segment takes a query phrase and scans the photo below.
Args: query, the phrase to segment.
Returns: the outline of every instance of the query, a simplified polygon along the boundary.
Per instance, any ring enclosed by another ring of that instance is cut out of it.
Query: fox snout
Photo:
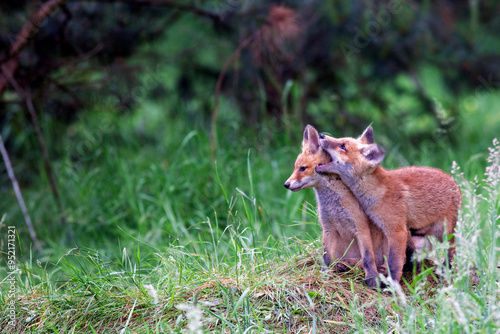
[[[285,184],[284,182],[284,187],[287,189],[291,188],[290,187],[290,182],[286,182]]]

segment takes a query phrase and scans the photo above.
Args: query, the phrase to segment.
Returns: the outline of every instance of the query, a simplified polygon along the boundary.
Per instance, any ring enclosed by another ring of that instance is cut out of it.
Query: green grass
[[[440,266],[435,270],[443,275],[440,282],[434,282],[430,271],[415,277],[405,276],[404,291],[393,291],[392,295],[369,290],[362,281],[362,271],[359,267],[341,275],[331,272],[322,272],[320,264],[321,244],[316,237],[309,239],[262,236],[256,241],[256,231],[248,226],[259,210],[259,201],[237,191],[226,190],[226,207],[231,222],[222,231],[215,218],[205,220],[209,238],[196,238],[193,231],[187,231],[193,240],[179,239],[158,248],[137,239],[127,247],[114,246],[115,255],[109,258],[98,251],[84,247],[71,249],[48,267],[33,258],[18,262],[18,271],[15,275],[19,291],[15,299],[18,332],[54,333],[81,332],[179,333],[218,332],[242,333],[291,332],[402,332],[495,333],[500,330],[498,248],[499,183],[500,147],[498,143],[491,156],[487,179],[484,183],[466,181],[458,169],[454,170],[464,193],[464,208],[456,231],[457,253],[452,271]],[[2,311],[1,328],[8,328],[8,317]],[[442,255],[447,250],[445,244],[436,246],[436,252]],[[10,300],[2,292],[0,304],[5,306]],[[245,209],[241,213],[235,208],[241,205]]]
[[[314,198],[304,193],[297,196],[291,196],[282,186],[292,169],[292,162],[296,155],[296,148],[287,147],[271,152],[259,152],[252,148],[252,143],[236,142],[231,137],[237,134],[228,134],[231,145],[221,146],[215,163],[211,161],[209,139],[205,133],[191,129],[181,121],[162,121],[158,127],[147,123],[155,123],[155,115],[150,115],[148,120],[137,120],[132,116],[121,119],[115,115],[90,114],[69,129],[62,158],[54,162],[67,219],[77,239],[68,243],[64,238],[52,199],[45,189],[33,188],[23,189],[40,238],[56,253],[63,254],[68,248],[84,243],[87,247],[104,251],[112,248],[110,243],[116,246],[123,240],[132,240],[131,235],[145,243],[157,246],[167,244],[179,238],[193,242],[192,247],[196,248],[196,242],[206,240],[209,236],[206,222],[209,216],[216,225],[215,230],[221,231],[235,219],[234,215],[245,215],[248,225],[255,233],[283,237],[283,231],[296,217],[297,207],[304,197]],[[12,195],[0,208],[10,222],[23,221]],[[249,211],[248,206],[255,198],[264,199]],[[23,224],[15,224],[24,238]],[[306,226],[299,226],[300,231],[312,231]],[[5,188],[10,194],[9,184],[6,179]],[[275,219],[277,224],[266,224]],[[119,126],[109,125],[120,122]]]
[[[433,281],[431,270],[415,277],[405,276],[402,292],[394,291],[392,295],[366,289],[360,267],[344,274],[321,271],[321,242],[312,189],[293,194],[281,186],[292,171],[295,158],[299,151],[302,128],[297,130],[296,138],[286,138],[271,124],[257,135],[231,121],[230,105],[223,105],[219,130],[219,146],[215,162],[211,160],[209,138],[201,125],[192,127],[181,117],[166,116],[159,106],[143,104],[141,112],[120,116],[110,113],[90,112],[68,128],[66,133],[54,136],[56,124],[46,119],[44,126],[49,143],[59,154],[54,164],[68,222],[75,235],[74,240],[67,240],[43,175],[30,175],[37,183],[30,187],[23,185],[23,192],[38,235],[44,245],[44,253],[34,252],[17,206],[5,179],[7,197],[2,197],[1,250],[7,250],[6,226],[15,225],[19,236],[16,255],[18,271],[14,273],[17,291],[15,297],[9,296],[9,269],[0,266],[0,328],[9,328],[7,303],[14,302],[17,322],[15,330],[22,333],[112,332],[147,333],[196,333],[201,320],[203,332],[257,333],[276,332],[402,332],[495,333],[500,331],[499,288],[499,170],[500,154],[498,146],[491,152],[474,149],[479,157],[470,163],[470,148],[456,152],[445,143],[428,150],[396,145],[388,152],[387,165],[395,168],[409,161],[440,167],[448,171],[452,161],[456,159],[465,171],[453,169],[463,191],[464,205],[456,231],[457,253],[453,270],[437,267],[442,277],[440,282]],[[442,257],[447,245],[435,245],[435,251],[427,257]],[[480,175],[477,180],[469,175],[474,172]]]

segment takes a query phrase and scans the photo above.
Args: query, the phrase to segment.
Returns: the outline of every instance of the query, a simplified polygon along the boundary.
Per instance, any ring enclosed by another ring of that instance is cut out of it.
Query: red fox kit
[[[316,171],[323,173],[336,173],[340,175],[343,181],[352,191],[368,216],[384,233],[388,237],[389,249],[388,265],[392,278],[399,282],[405,260],[405,249],[408,235],[407,228],[416,236],[427,236],[434,235],[442,242],[446,220],[447,234],[452,235],[457,221],[457,213],[461,203],[461,193],[457,184],[451,176],[438,169],[426,167],[406,167],[388,171],[379,165],[385,156],[385,151],[373,142],[373,129],[369,126],[359,138],[335,138],[324,136],[320,140],[321,147],[330,154],[332,161],[328,164],[316,167]],[[452,237],[448,256],[450,264],[454,254],[454,241]]]
[[[388,242],[382,230],[368,220],[359,203],[350,190],[341,180],[337,174],[319,174],[315,171],[316,167],[331,162],[331,158],[319,145],[319,135],[315,128],[308,125],[304,132],[302,147],[302,152],[296,160],[293,173],[284,185],[289,190],[296,191],[310,187],[314,188],[318,205],[319,219],[323,228],[322,239],[325,250],[324,258],[327,267],[331,260],[339,260],[352,266],[362,259],[362,264],[365,271],[365,280],[368,286],[376,288],[378,272],[386,273],[383,267],[384,261],[384,256],[388,257]],[[411,252],[414,248],[411,238],[409,238]]]

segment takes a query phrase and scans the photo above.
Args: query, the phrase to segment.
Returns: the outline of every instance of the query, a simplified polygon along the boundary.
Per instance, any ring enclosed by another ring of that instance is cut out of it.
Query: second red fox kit
[[[320,146],[329,153],[332,159],[330,163],[316,167],[316,171],[323,173],[336,173],[340,175],[343,181],[351,190],[368,216],[384,233],[387,237],[389,245],[388,265],[392,278],[399,282],[405,260],[405,251],[407,240],[407,228],[411,231],[412,235],[423,236],[435,235],[442,242],[445,225],[447,229],[447,234],[451,235],[454,231],[457,220],[458,209],[461,205],[461,193],[457,184],[451,176],[438,169],[426,167],[406,167],[393,170],[386,170],[380,164],[385,155],[385,151],[373,142],[373,129],[369,126],[359,138],[335,138],[324,136],[320,140]],[[452,237],[448,257],[450,263],[454,254],[454,241]]]
[[[293,173],[284,185],[288,190],[296,191],[311,187],[315,188],[319,217],[323,231],[322,239],[325,250],[325,265],[329,265],[330,260],[340,260],[354,266],[361,258],[365,274],[365,279],[368,286],[376,287],[378,272],[386,273],[384,257],[389,256],[387,239],[381,229],[369,221],[358,201],[350,190],[340,179],[338,175],[333,174],[327,175],[318,173],[314,170],[317,166],[329,163],[331,159],[327,153],[319,146],[319,135],[315,128],[308,125],[304,132],[302,147],[302,153],[298,156]],[[410,253],[414,250],[411,236],[408,240]]]

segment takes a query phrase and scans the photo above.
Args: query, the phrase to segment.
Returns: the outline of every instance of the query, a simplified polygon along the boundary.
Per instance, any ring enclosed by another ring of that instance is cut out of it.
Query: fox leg
[[[331,259],[329,255],[328,254],[327,248],[325,246],[323,254],[323,258],[324,266],[323,265],[322,270],[324,270],[329,267],[331,263]]]
[[[448,225],[448,235],[452,237],[449,239],[450,245],[448,251],[448,263],[450,267],[454,257],[456,251],[455,244],[454,232],[457,219],[456,214],[454,218],[456,220],[450,222]]]
[[[454,207],[453,206],[450,210],[449,208],[449,213],[446,218],[447,231],[449,236],[451,235],[452,236],[449,241],[450,242],[450,246],[448,250],[448,263],[450,267],[455,254],[456,249],[455,248],[455,240],[453,235],[455,230],[456,225],[458,218],[458,208]]]
[[[455,246],[454,238],[453,236],[450,240],[450,246],[448,250],[448,263],[449,267],[451,267],[454,256],[456,251]]]
[[[366,228],[358,228],[358,233],[357,237],[361,255],[363,268],[365,272],[365,281],[368,286],[373,288],[377,288],[378,271],[377,264],[376,264],[373,246],[373,242],[369,227],[367,225]]]
[[[322,243],[324,247],[323,257],[324,265],[322,269],[323,271],[327,270],[331,263],[337,259],[337,249],[339,246],[339,235],[337,231],[329,226],[323,227],[322,236]]]
[[[413,254],[417,251],[417,247],[411,234],[410,230],[408,230],[407,235],[406,255],[406,259],[405,263],[403,267],[403,272],[412,272],[415,265],[418,272],[420,269],[420,263],[416,262],[413,261]]]
[[[402,275],[402,271],[405,260],[407,242],[408,234],[405,224],[401,224],[403,226],[389,235],[388,234],[389,248],[389,254],[388,263],[389,271],[393,280],[399,283]]]
[[[322,234],[322,243],[324,247],[323,255],[323,259],[324,265],[323,263],[322,269],[323,271],[327,270],[331,263],[332,259],[335,255],[335,238],[333,234],[334,233],[329,233],[324,230],[326,229],[323,229]]]
[[[445,223],[446,225],[446,229],[448,236],[451,236],[449,240],[450,245],[448,251],[447,259],[444,260],[444,265],[448,264],[451,268],[451,264],[454,257],[455,251],[455,241],[453,235],[456,223],[456,215],[448,215],[446,218],[435,223],[430,230],[426,235],[433,235],[441,242],[445,241],[443,237],[445,229]]]

